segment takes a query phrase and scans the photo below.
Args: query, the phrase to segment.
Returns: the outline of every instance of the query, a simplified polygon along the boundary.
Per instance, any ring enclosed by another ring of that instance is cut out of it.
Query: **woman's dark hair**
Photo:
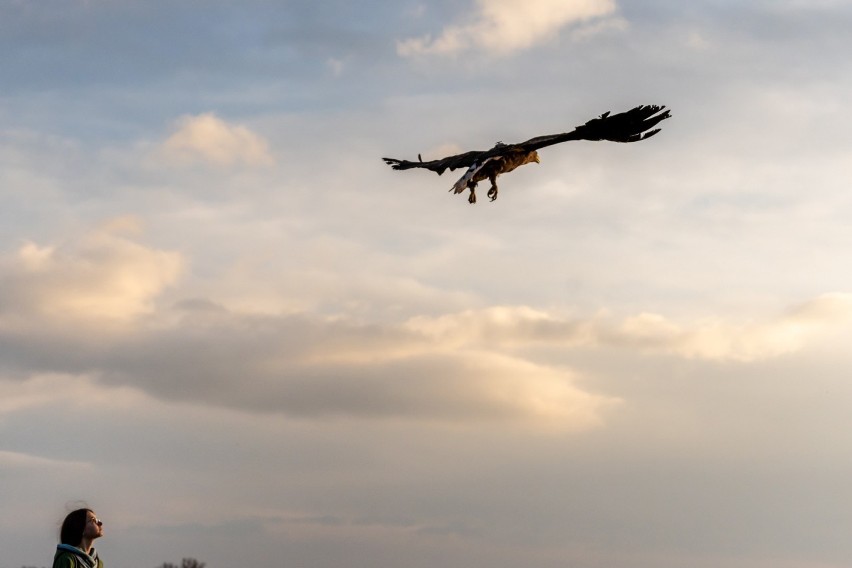
[[[60,543],[77,547],[82,541],[85,528],[88,521],[88,514],[90,510],[86,508],[82,508],[73,511],[67,515],[62,524],[60,535]]]

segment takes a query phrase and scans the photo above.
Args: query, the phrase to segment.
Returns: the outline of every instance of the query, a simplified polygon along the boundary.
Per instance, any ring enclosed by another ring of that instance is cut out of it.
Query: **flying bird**
[[[574,140],[610,141],[627,143],[647,139],[661,130],[655,127],[661,121],[670,117],[670,111],[659,105],[642,105],[627,111],[613,115],[607,112],[566,133],[539,136],[518,144],[506,144],[499,142],[488,151],[473,151],[425,162],[418,154],[418,161],[401,160],[392,158],[381,158],[396,171],[422,167],[440,175],[448,169],[468,168],[463,175],[449,190],[457,195],[466,189],[470,190],[468,203],[476,203],[475,189],[480,181],[489,180],[491,185],[487,195],[491,201],[496,200],[498,192],[496,177],[526,164],[540,161],[537,150],[551,145]]]

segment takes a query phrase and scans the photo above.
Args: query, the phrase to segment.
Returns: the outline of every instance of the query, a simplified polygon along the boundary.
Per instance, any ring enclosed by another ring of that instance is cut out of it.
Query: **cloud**
[[[210,112],[195,116],[188,115],[180,118],[176,123],[176,129],[165,141],[160,149],[161,154],[168,162],[185,165],[199,163],[204,163],[227,167],[236,166],[270,166],[274,161],[270,153],[267,141],[244,126],[230,124]]]
[[[484,349],[451,348],[396,325],[379,325],[301,315],[261,317],[215,310],[189,313],[169,329],[159,329],[110,346],[99,353],[91,353],[91,362],[108,382],[123,384],[129,382],[159,397],[307,418],[387,419],[460,423],[486,421],[527,423],[580,430],[601,424],[604,412],[617,400],[584,391],[575,386],[575,373]]]
[[[451,55],[472,50],[481,50],[501,55],[529,48],[535,45],[552,39],[564,28],[573,24],[580,24],[611,15],[617,10],[614,0],[529,0],[523,3],[512,0],[477,0],[477,13],[470,23],[447,26],[439,37],[433,39],[430,35],[400,41],[397,46],[398,54],[404,57],[419,55]]]
[[[731,322],[718,319],[702,320],[687,326],[677,324],[657,314],[644,314],[625,320],[613,336],[620,341],[640,345],[644,349],[677,355],[688,358],[747,362],[765,359],[799,351],[822,335],[852,323],[852,294],[831,293],[823,295],[792,308],[780,316],[764,321]]]
[[[231,312],[219,306],[209,310],[197,301],[182,304],[179,310],[140,320],[130,333],[101,333],[58,326],[49,331],[39,326],[0,327],[0,360],[11,377],[36,373],[86,375],[105,385],[137,388],[159,399],[310,419],[394,420],[464,424],[483,422],[506,423],[572,430],[599,427],[607,411],[619,402],[614,398],[586,391],[576,386],[577,375],[569,369],[541,364],[494,350],[453,346],[396,325],[380,325],[302,315],[259,316]],[[18,398],[9,410],[39,403],[31,397]]]
[[[706,50],[710,48],[712,44],[700,31],[692,30],[687,35],[685,43],[689,48],[697,50]]]
[[[345,66],[344,61],[338,58],[332,58],[327,59],[326,64],[327,68],[329,69],[333,76],[338,77],[343,73]]]
[[[9,376],[84,375],[101,384],[135,388],[160,399],[312,419],[325,418],[432,421],[460,424],[483,421],[541,425],[575,430],[599,426],[619,399],[577,386],[588,378],[554,361],[577,351],[648,353],[680,358],[748,363],[802,350],[816,339],[852,322],[852,294],[825,294],[759,321],[718,318],[677,321],[661,314],[645,312],[618,318],[606,314],[572,317],[524,306],[494,306],[433,316],[417,315],[394,321],[359,320],[351,316],[238,310],[217,298],[197,297],[188,290],[174,290],[169,293],[180,300],[168,307],[161,299],[165,289],[176,284],[185,263],[178,253],[149,248],[130,238],[142,231],[137,218],[121,216],[81,236],[50,245],[27,243],[0,263],[0,363]],[[24,397],[5,410],[36,403]]]
[[[546,362],[529,352],[569,353],[573,350],[623,350],[693,359],[750,362],[798,351],[820,335],[852,321],[852,295],[834,294],[819,297],[763,322],[701,321],[680,324],[658,314],[644,313],[618,320],[603,316],[564,318],[526,307],[495,307],[433,317],[415,317],[398,324],[374,324],[305,314],[261,315],[235,312],[208,301],[188,301],[139,322],[133,334],[104,334],[95,342],[71,332],[53,337],[38,329],[6,330],[0,333],[0,353],[7,367],[19,372],[81,372],[109,385],[136,387],[157,398],[310,419],[406,420],[463,424],[473,422],[508,422],[575,430],[598,427],[620,400],[577,387],[579,375],[572,369]]]
[[[718,318],[679,323],[656,313],[642,313],[617,321],[604,316],[572,319],[558,317],[526,307],[496,307],[436,317],[416,317],[407,322],[406,327],[431,337],[446,347],[476,345],[509,348],[520,348],[533,345],[553,346],[562,349],[572,349],[581,347],[630,349],[642,352],[663,354],[692,359],[750,362],[799,351],[822,334],[852,323],[852,294],[833,293],[820,296],[792,308],[779,316],[762,321],[739,322]]]
[[[115,410],[129,408],[145,397],[139,391],[132,388],[121,389],[113,388],[105,391],[95,378],[89,375],[78,375],[66,373],[38,373],[21,380],[0,376],[0,415],[17,413],[27,409],[55,405],[58,400],[64,409],[75,412],[84,412],[96,406],[107,406]]]
[[[776,5],[772,5],[774,9],[777,5],[780,9],[799,10],[809,11],[812,10],[833,10],[849,6],[844,0],[787,0]]]
[[[175,282],[182,268],[182,259],[178,253],[147,248],[122,236],[122,232],[139,229],[132,218],[119,218],[79,238],[56,245],[41,245],[31,242],[24,243],[11,258],[4,259],[0,265],[0,322],[8,323],[10,318],[44,317],[77,320],[129,320],[151,311],[153,299],[166,287]]]
[[[79,469],[90,469],[92,465],[84,462],[50,459],[23,453],[0,450],[0,470],[19,469],[27,470],[40,469],[66,470],[70,468]]]

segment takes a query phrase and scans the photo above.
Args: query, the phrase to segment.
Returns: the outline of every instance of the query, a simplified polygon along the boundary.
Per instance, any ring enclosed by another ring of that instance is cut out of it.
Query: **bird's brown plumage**
[[[491,185],[488,194],[492,201],[497,197],[496,176],[509,172],[524,164],[539,161],[537,150],[544,147],[572,140],[604,140],[627,143],[647,139],[660,131],[654,128],[659,122],[670,117],[670,113],[664,106],[644,105],[613,115],[608,112],[577,127],[571,132],[536,137],[518,144],[498,143],[488,151],[472,151],[432,161],[412,161],[387,158],[382,159],[396,170],[424,168],[441,174],[448,169],[469,168],[451,189],[455,194],[470,188],[469,203],[476,203],[475,189],[479,181],[490,179]]]

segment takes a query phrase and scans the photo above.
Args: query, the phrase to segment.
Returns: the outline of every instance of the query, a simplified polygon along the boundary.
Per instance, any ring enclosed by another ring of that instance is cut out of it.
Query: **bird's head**
[[[540,159],[538,153],[537,155],[537,151],[533,151],[528,154],[526,161],[524,162],[527,163],[532,163],[530,162],[540,163]]]

